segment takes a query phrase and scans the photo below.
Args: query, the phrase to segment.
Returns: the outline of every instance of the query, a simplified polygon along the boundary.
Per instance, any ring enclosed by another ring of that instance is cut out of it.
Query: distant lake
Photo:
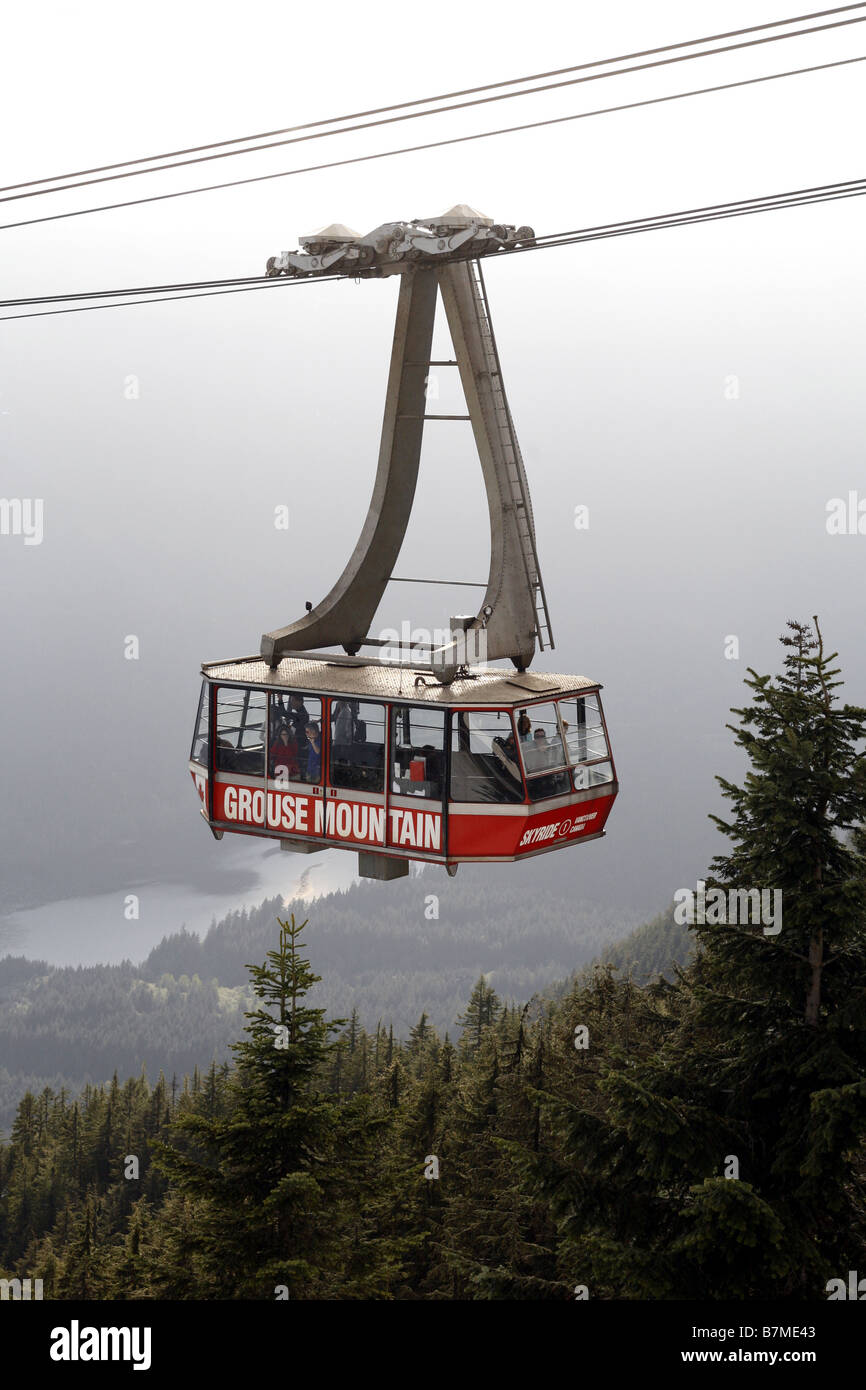
[[[258,906],[264,899],[280,895],[287,900],[300,897],[308,901],[327,893],[348,889],[357,879],[357,856],[334,850],[312,855],[299,855],[242,844],[233,847],[208,885],[154,882],[130,886],[127,890],[58,901],[0,917],[0,957],[9,954],[47,961],[54,965],[83,965],[119,963],[126,958],[138,964],[163,938],[184,928],[203,937],[212,924],[233,911]],[[138,919],[127,920],[124,914],[128,892],[138,896]]]

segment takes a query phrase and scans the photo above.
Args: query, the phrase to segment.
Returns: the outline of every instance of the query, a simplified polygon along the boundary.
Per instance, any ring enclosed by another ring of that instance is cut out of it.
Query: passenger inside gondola
[[[298,780],[300,773],[297,742],[293,733],[286,724],[282,724],[277,740],[270,747],[269,762],[269,775],[279,781]]]
[[[504,710],[463,711],[453,717],[450,794],[453,800],[468,802],[514,803],[524,800],[523,780],[517,760],[516,745],[509,712]]]
[[[521,747],[527,778],[527,787],[530,801],[536,802],[549,797],[568,794],[570,787],[569,776],[565,769],[566,758],[555,707],[552,703],[533,707],[536,724],[530,739],[526,740]]]
[[[302,776],[302,780],[317,783],[321,781],[321,732],[318,725],[312,721],[306,725],[305,731],[306,753],[306,764]]]
[[[272,695],[270,707],[270,730],[269,743],[273,744],[278,740],[281,727],[288,723],[289,713],[284,703],[282,695]]]
[[[537,727],[534,731],[531,743],[528,743],[524,750],[524,754],[527,771],[539,770],[544,768],[550,764],[550,750],[544,728]]]
[[[311,717],[300,694],[292,693],[289,698],[288,721],[294,730],[297,741],[300,746]]]
[[[358,703],[345,700],[339,700],[334,703],[332,711],[333,731],[333,737],[335,745],[349,745],[353,742],[355,721],[353,705]]]
[[[517,750],[513,732],[509,732],[507,738],[497,737],[493,738],[492,750],[496,758],[516,783],[520,783],[520,773],[517,761]]]
[[[231,743],[225,737],[217,737],[216,742],[216,765],[218,769],[229,771],[234,770],[235,766],[233,750]]]
[[[287,693],[273,691],[270,695],[269,773],[273,776],[271,753],[279,742],[283,726],[288,730],[290,739],[295,744],[297,771],[292,775],[300,780],[317,783],[321,781],[321,731],[322,701],[320,697],[295,692]],[[312,723],[317,729],[319,758],[318,766],[311,772],[307,769],[311,750],[306,731]]]

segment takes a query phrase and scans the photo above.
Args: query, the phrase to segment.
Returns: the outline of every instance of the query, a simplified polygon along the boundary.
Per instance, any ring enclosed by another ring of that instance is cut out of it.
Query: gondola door
[[[413,857],[436,858],[445,854],[444,794],[446,775],[446,710],[433,707],[393,704],[390,710],[390,734],[388,768],[388,808],[387,844]]]
[[[386,817],[385,772],[387,740],[387,709],[384,703],[333,696],[328,702],[328,726],[327,775],[322,812],[324,822],[321,832],[325,838],[358,845],[359,849],[384,847]]]
[[[323,785],[323,698],[304,692],[281,691],[270,693],[267,798],[268,828],[293,839],[315,838],[322,833],[324,792]]]
[[[215,697],[215,720],[213,730],[213,820],[244,830],[259,830],[265,827],[265,789],[267,730],[267,692],[254,688],[219,684]]]

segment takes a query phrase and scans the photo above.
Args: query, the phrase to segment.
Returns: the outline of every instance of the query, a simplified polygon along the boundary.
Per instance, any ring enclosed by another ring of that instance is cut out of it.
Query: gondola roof
[[[601,688],[598,682],[583,676],[502,668],[480,667],[444,686],[438,682],[430,668],[384,663],[369,659],[310,653],[284,657],[273,670],[259,655],[226,662],[202,663],[202,673],[212,681],[290,691],[298,690],[358,698],[398,700],[448,706],[471,705],[520,706],[533,699],[554,698]]]

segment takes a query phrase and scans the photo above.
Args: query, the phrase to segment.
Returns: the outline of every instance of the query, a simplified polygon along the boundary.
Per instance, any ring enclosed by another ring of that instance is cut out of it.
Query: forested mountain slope
[[[348,1017],[355,1008],[364,1027],[393,1026],[396,1037],[405,1038],[423,1011],[442,1034],[453,1029],[481,973],[503,998],[522,1002],[567,980],[635,926],[634,920],[591,904],[569,903],[560,893],[532,891],[522,895],[512,882],[493,887],[480,877],[434,884],[422,877],[389,884],[366,884],[310,902],[288,904],[300,920],[307,916],[311,962],[321,979],[311,997],[331,1017]],[[261,959],[271,946],[281,899],[270,899],[254,910],[233,913],[212,927],[203,939],[184,931],[167,936],[140,965],[53,968],[15,956],[0,960],[0,1132],[6,1131],[23,1091],[62,1084],[70,1090],[117,1075],[182,1075],[214,1058],[225,1060],[228,1044],[239,1036],[249,998],[247,964]]]

